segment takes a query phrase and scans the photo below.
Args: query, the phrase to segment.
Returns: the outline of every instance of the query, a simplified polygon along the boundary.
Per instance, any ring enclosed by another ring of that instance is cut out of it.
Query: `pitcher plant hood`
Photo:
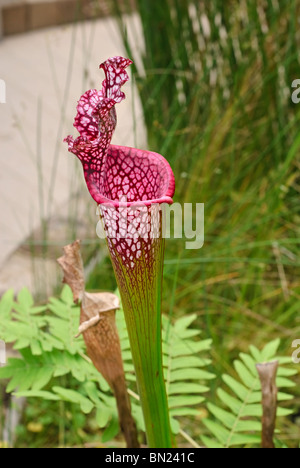
[[[95,89],[87,91],[80,99],[77,106],[77,113],[74,124],[80,135],[75,139],[70,135],[65,140],[68,144],[70,152],[74,153],[81,161],[87,186],[92,198],[99,204],[107,203],[114,206],[119,206],[120,200],[125,199],[127,205],[142,203],[147,206],[154,203],[172,203],[172,199],[175,189],[175,182],[173,173],[166,159],[156,153],[123,146],[116,146],[110,144],[117,122],[115,106],[126,98],[121,88],[129,79],[126,69],[133,61],[120,57],[112,57],[99,66],[104,70],[106,77],[102,84],[102,89],[99,91]]]
[[[149,447],[172,447],[172,440],[162,362],[161,327],[161,294],[164,258],[163,217],[163,204],[171,204],[175,188],[174,174],[165,158],[157,153],[129,147],[110,145],[117,121],[115,106],[126,97],[120,88],[129,80],[126,68],[133,62],[121,57],[113,57],[100,65],[106,75],[101,91],[93,90],[87,91],[79,100],[74,124],[80,135],[75,141],[70,135],[66,140],[69,146],[69,151],[75,154],[81,161],[88,189],[92,197],[100,205],[100,213],[106,235],[110,255],[118,284],[127,326],[141,404],[144,416],[148,443]]]

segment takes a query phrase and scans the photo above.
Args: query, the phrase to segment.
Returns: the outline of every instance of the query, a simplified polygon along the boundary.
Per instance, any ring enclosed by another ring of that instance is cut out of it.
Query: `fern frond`
[[[46,324],[45,319],[39,314],[45,310],[45,307],[34,307],[33,299],[30,293],[27,289],[23,289],[19,294],[17,303],[13,300],[13,291],[8,291],[2,298],[0,304],[1,323],[0,328],[0,337],[6,342],[14,342],[14,349],[22,349],[30,347],[34,354],[39,355],[42,353],[41,341],[42,329]],[[44,341],[47,341],[46,336]]]
[[[62,291],[61,295],[59,299],[51,298],[48,307],[52,314],[47,316],[47,323],[49,327],[50,334],[56,341],[56,347],[62,349],[67,350],[69,353],[74,354],[78,353],[84,350],[84,344],[82,336],[75,338],[78,332],[80,310],[78,306],[74,305],[73,298],[73,294],[69,286],[65,286]]]
[[[260,382],[256,367],[256,363],[268,362],[276,359],[276,354],[280,344],[280,340],[275,340],[265,346],[263,350],[259,351],[256,347],[250,346],[250,354],[240,353],[240,359],[234,362],[234,366],[236,373],[235,377],[226,374],[221,378],[226,385],[226,389],[220,388],[216,391],[220,401],[223,406],[221,407],[209,403],[208,408],[214,419],[204,419],[203,423],[212,435],[213,439],[205,435],[201,438],[206,447],[225,448],[244,445],[256,446],[260,444],[261,436],[262,399]],[[294,375],[298,372],[293,369],[280,366],[278,371],[277,380],[277,388],[291,387],[295,385],[289,377]],[[278,397],[278,401],[286,401],[293,397],[285,393],[279,392]],[[292,412],[285,408],[278,407],[278,417],[288,415]],[[282,359],[278,359],[282,363]]]
[[[216,377],[212,374],[204,369],[211,364],[211,360],[207,359],[205,355],[211,348],[212,340],[197,340],[194,338],[200,335],[200,331],[190,327],[196,318],[195,314],[190,316],[181,318],[177,320],[173,323],[168,317],[163,316],[162,325],[162,339],[164,372],[171,417],[171,423],[173,432],[177,434],[181,427],[174,418],[185,416],[195,416],[199,415],[199,407],[205,400],[204,394],[209,391],[208,382]],[[116,319],[121,341],[122,353],[127,382],[135,382],[134,370],[124,316],[121,309],[117,314]],[[200,357],[198,353],[204,353],[204,357]],[[141,413],[139,418],[142,419]]]
[[[59,299],[51,299],[49,305],[35,307],[31,293],[25,288],[19,293],[16,303],[13,299],[13,292],[9,291],[1,298],[0,305],[1,322],[0,329],[0,336],[6,343],[14,343],[14,349],[18,350],[22,350],[30,347],[32,354],[38,356],[45,352],[49,352],[55,349],[66,350],[72,354],[83,350],[84,346],[82,337],[75,341],[75,337],[78,328],[79,318],[79,308],[73,304],[72,293],[69,286],[65,286]],[[51,310],[52,314],[46,314],[47,310]]]
[[[51,298],[48,304],[42,307],[35,307],[31,294],[25,289],[20,293],[15,303],[12,291],[3,296],[0,303],[1,322],[0,331],[5,342],[14,342],[14,348],[20,350],[20,358],[9,359],[6,367],[0,369],[0,378],[10,379],[6,390],[27,398],[42,398],[54,401],[63,400],[79,405],[83,412],[88,413],[94,409],[99,427],[104,428],[103,441],[119,430],[115,400],[108,385],[85,355],[85,346],[82,337],[75,340],[79,322],[80,308],[73,305],[73,296],[69,287],[65,285],[59,298]],[[171,412],[171,425],[174,433],[180,432],[180,423],[175,418],[186,416],[197,416],[205,399],[204,395],[209,389],[208,382],[215,377],[205,369],[212,363],[206,356],[206,352],[210,350],[212,340],[199,340],[200,331],[191,327],[197,316],[193,315],[172,322],[168,317],[163,317],[163,353],[164,369]],[[119,333],[126,378],[135,389],[135,374],[124,316],[121,309],[115,316]],[[145,430],[142,412],[138,400],[132,399],[132,410],[140,430]],[[58,377],[70,375],[77,379],[77,390],[61,388]]]
[[[195,416],[199,414],[199,407],[205,400],[204,394],[209,391],[208,382],[216,377],[213,374],[203,369],[212,363],[209,359],[200,357],[198,353],[209,351],[211,346],[211,340],[195,340],[195,337],[200,335],[200,330],[189,328],[196,319],[196,314],[178,319],[173,325],[169,317],[163,317],[163,356],[164,370],[171,417],[190,416]]]

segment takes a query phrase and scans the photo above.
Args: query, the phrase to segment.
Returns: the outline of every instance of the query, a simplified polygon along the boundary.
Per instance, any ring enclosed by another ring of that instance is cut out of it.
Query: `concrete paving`
[[[3,39],[0,43],[0,81],[0,87],[6,84],[6,103],[0,103],[0,214],[0,292],[9,287],[16,287],[17,278],[18,288],[22,285],[21,272],[24,267],[18,272],[18,265],[22,265],[19,254],[13,258],[13,254],[33,232],[40,228],[42,218],[50,219],[58,213],[67,219],[74,208],[74,194],[81,194],[84,201],[83,213],[81,208],[80,219],[95,217],[96,224],[95,205],[87,197],[80,164],[73,155],[67,152],[67,146],[61,141],[69,134],[77,135],[73,125],[77,100],[85,90],[96,87],[100,89],[104,74],[97,68],[101,62],[111,56],[125,54],[115,20],[110,18],[60,27],[56,27]],[[142,113],[137,94],[132,83],[127,83],[124,88],[127,99],[118,105],[118,125],[112,143],[131,146],[145,147],[146,137],[142,119]],[[141,33],[138,17],[134,15],[128,18],[128,31],[140,38],[135,43],[141,48]],[[50,238],[62,244],[74,240],[68,233],[56,240],[55,226]]]

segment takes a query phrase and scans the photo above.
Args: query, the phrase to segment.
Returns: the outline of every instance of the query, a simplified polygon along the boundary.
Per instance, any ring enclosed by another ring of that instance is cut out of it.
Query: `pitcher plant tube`
[[[109,59],[100,65],[106,75],[101,90],[89,90],[79,100],[74,125],[80,135],[75,140],[70,136],[66,139],[70,152],[74,153],[81,161],[87,186],[92,197],[98,204],[110,254],[120,293],[129,335],[139,394],[145,422],[148,447],[154,448],[169,448],[173,446],[167,398],[163,372],[161,330],[161,298],[164,256],[163,215],[163,204],[171,204],[175,189],[174,175],[167,161],[160,154],[128,147],[111,145],[111,141],[117,122],[115,106],[126,97],[120,88],[129,80],[126,68],[132,64],[131,60],[119,56]]]

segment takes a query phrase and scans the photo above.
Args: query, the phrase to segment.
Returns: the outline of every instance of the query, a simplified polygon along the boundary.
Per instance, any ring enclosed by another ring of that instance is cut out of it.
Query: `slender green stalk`
[[[134,268],[128,268],[124,262],[121,255],[111,255],[114,268],[120,292],[126,321],[133,358],[139,394],[145,422],[148,447],[153,448],[169,448],[173,446],[165,384],[163,375],[162,354],[161,323],[161,296],[163,269],[164,241],[161,235],[158,239],[153,239],[151,243],[151,261],[147,256],[149,241],[140,238],[142,256],[136,262]],[[111,243],[108,247],[112,253]]]

